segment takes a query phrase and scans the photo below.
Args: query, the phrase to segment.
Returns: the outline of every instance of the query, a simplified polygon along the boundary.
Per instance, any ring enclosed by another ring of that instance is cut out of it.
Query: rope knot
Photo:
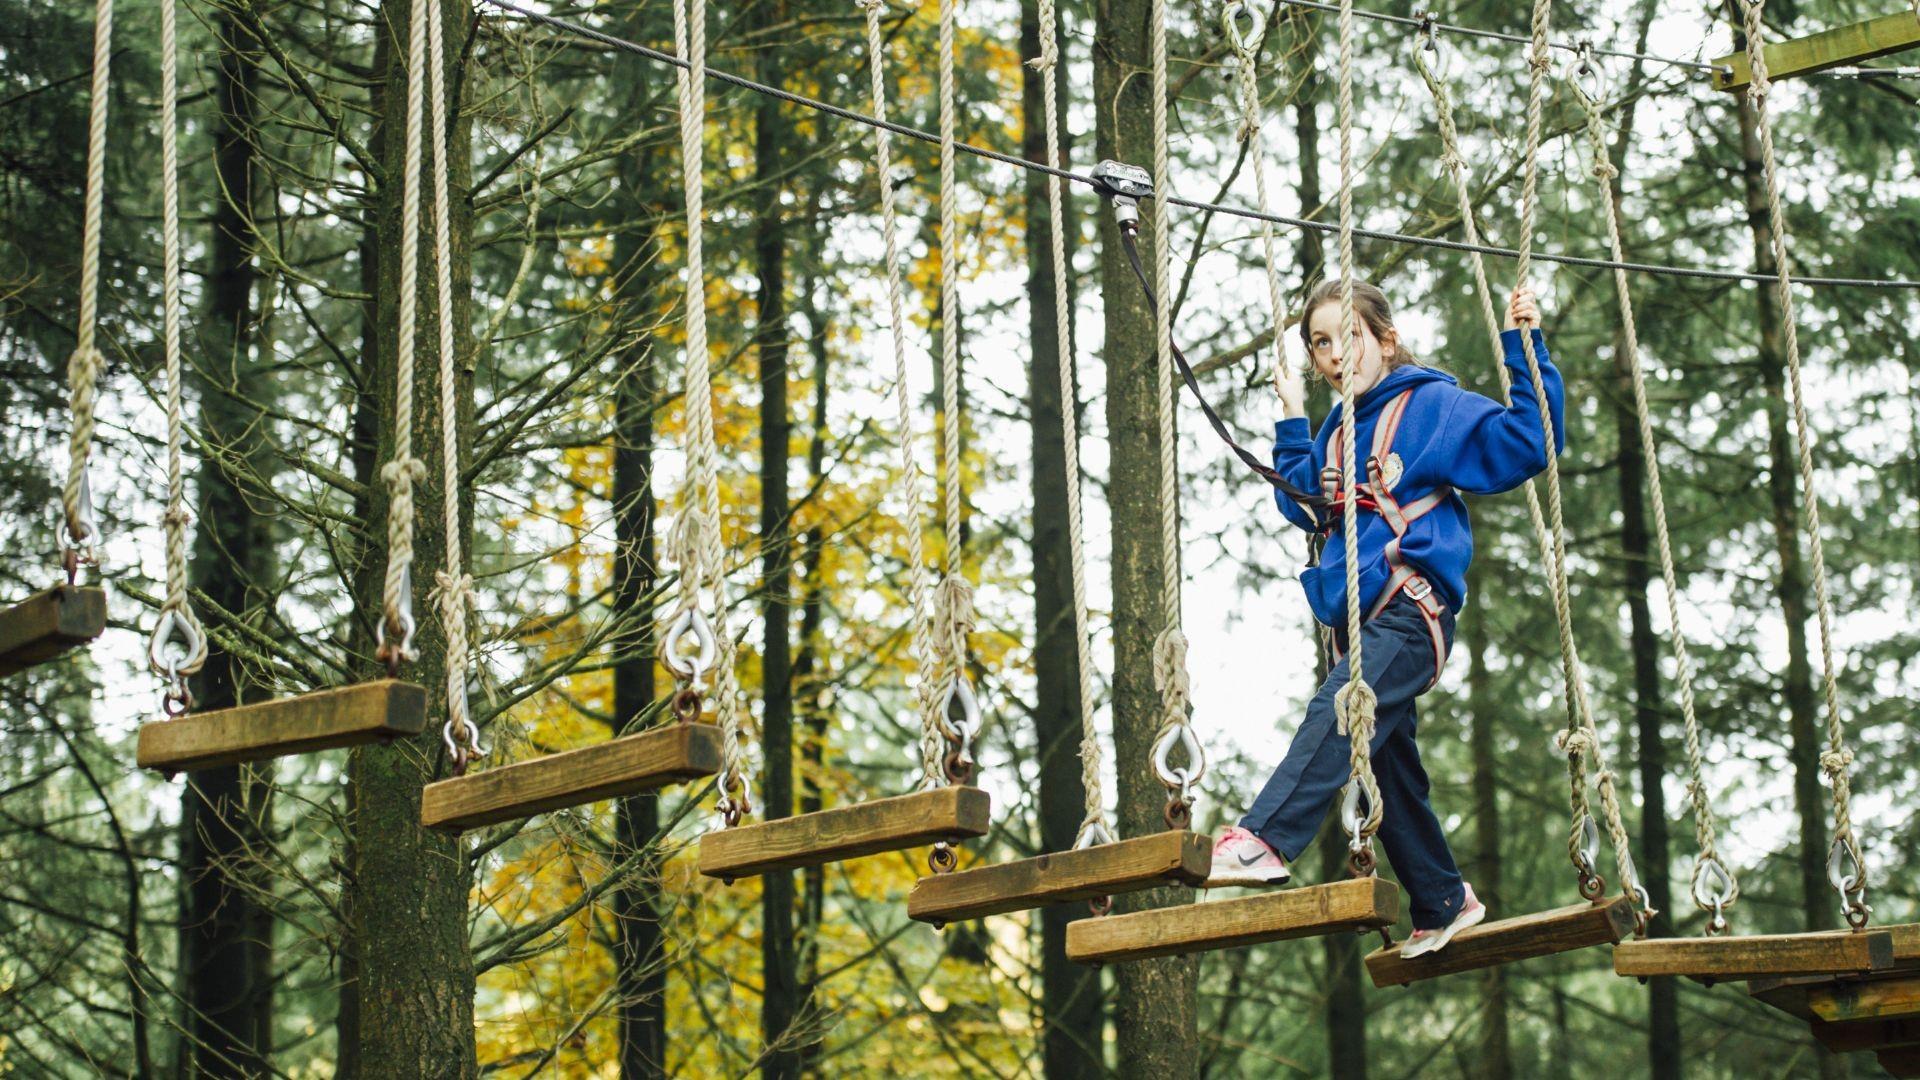
[[[380,474],[382,480],[392,489],[410,487],[412,483],[422,482],[426,479],[427,471],[424,461],[415,457],[393,459],[381,467]]]
[[[1845,774],[1853,762],[1854,754],[1849,748],[1839,750],[1828,750],[1820,756],[1820,767],[1830,780],[1837,780]]]
[[[163,516],[163,523],[170,527],[185,528],[192,523],[192,514],[183,506],[173,506],[168,509]]]
[[[1562,731],[1555,736],[1553,744],[1570,758],[1577,758],[1593,754],[1595,748],[1595,744],[1591,735],[1584,731]]]
[[[1041,51],[1039,55],[1027,61],[1025,65],[1036,72],[1045,72],[1053,69],[1057,66],[1058,58],[1058,51],[1053,41],[1047,39],[1041,43]],[[862,0],[863,5],[869,0]]]
[[[1610,160],[1602,159],[1593,166],[1592,173],[1595,177],[1610,183],[1615,178],[1619,175],[1619,170]]]
[[[472,605],[475,599],[475,584],[471,574],[463,573],[456,575],[444,570],[435,572],[435,585],[429,592],[429,600],[441,606],[442,610],[451,613],[458,613]]]
[[[1456,148],[1450,146],[1444,150],[1440,160],[1441,167],[1449,173],[1454,173],[1464,168],[1466,164],[1465,160],[1459,155]]]
[[[1531,69],[1543,77],[1550,74],[1553,66],[1551,55],[1545,49],[1529,53],[1528,64]]]
[[[1359,729],[1370,738],[1375,726],[1378,700],[1375,690],[1364,679],[1350,681],[1337,692],[1334,701],[1336,714],[1337,730],[1340,734],[1349,734],[1355,722],[1359,724]]]
[[[1154,685],[1170,701],[1186,702],[1190,691],[1190,682],[1186,660],[1188,641],[1179,627],[1169,627],[1155,639],[1152,658]]]

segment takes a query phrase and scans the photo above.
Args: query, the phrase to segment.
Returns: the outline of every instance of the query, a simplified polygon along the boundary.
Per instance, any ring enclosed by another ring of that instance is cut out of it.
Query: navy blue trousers
[[[1418,698],[1436,677],[1433,641],[1423,616],[1413,601],[1399,596],[1362,628],[1363,676],[1378,694],[1377,727],[1371,743],[1372,765],[1384,805],[1378,838],[1408,898],[1415,929],[1437,929],[1449,923],[1464,904],[1464,884],[1429,798],[1430,785],[1415,742]],[[1316,693],[1285,757],[1240,822],[1291,863],[1308,847],[1348,777],[1351,753],[1348,737],[1336,731],[1334,696],[1349,679],[1349,663],[1343,657]],[[1449,650],[1453,642],[1454,618],[1446,611],[1440,619]]]

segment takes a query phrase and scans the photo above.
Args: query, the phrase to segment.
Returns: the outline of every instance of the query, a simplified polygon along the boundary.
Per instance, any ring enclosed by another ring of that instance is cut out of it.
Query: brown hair
[[[1352,287],[1354,311],[1357,319],[1363,322],[1377,339],[1384,341],[1390,333],[1398,337],[1390,304],[1383,291],[1369,283],[1355,280]],[[1312,336],[1310,326],[1313,313],[1326,304],[1339,304],[1341,297],[1341,286],[1338,279],[1325,279],[1318,284],[1308,293],[1299,325],[1299,334],[1308,354],[1306,368],[1309,378],[1318,374],[1312,360]],[[1389,371],[1402,366],[1421,366],[1422,362],[1400,339],[1395,341],[1395,355],[1385,363],[1385,370]]]

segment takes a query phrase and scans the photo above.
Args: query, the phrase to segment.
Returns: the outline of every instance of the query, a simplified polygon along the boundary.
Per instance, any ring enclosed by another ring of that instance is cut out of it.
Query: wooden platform
[[[1907,966],[1860,977],[1835,977],[1800,979],[1756,980],[1750,984],[1750,995],[1807,1022],[1819,1021],[1829,1024],[1851,1024],[1863,1021],[1902,1021],[1920,1018],[1920,971]]]
[[[1909,9],[1893,14],[1800,37],[1771,43],[1764,47],[1770,81],[1851,65],[1920,46],[1920,22]],[[1715,73],[1712,77],[1715,88],[1722,90],[1742,90],[1752,82],[1748,58],[1744,51],[1714,59],[1714,65],[1730,69],[1730,74]]]
[[[426,785],[422,794],[421,823],[427,827],[457,830],[528,817],[543,812],[637,793],[718,773],[721,762],[721,731],[710,724],[672,724],[599,744],[479,771]]]
[[[1076,962],[1098,964],[1194,953],[1344,932],[1363,931],[1391,925],[1401,916],[1401,892],[1396,884],[1377,878],[1365,878],[1312,886],[1271,891],[1241,898],[1183,905],[1075,921],[1068,926],[1067,955]]]
[[[1615,974],[1632,977],[1683,976],[1707,982],[1744,980],[1772,976],[1835,974],[1862,974],[1890,967],[1894,961],[1893,935],[1884,931],[1841,931],[1817,933],[1653,939],[1621,942],[1614,951]]]
[[[953,873],[921,877],[908,898],[909,917],[937,925],[1034,908],[1054,903],[1095,899],[1170,884],[1199,885],[1208,877],[1211,861],[1211,839],[1190,831],[1170,831]]]
[[[1428,978],[1493,967],[1620,941],[1635,929],[1635,908],[1630,898],[1618,895],[1598,903],[1583,902],[1553,910],[1493,921],[1461,932],[1439,952],[1403,960],[1399,944],[1372,952],[1364,960],[1373,983],[1380,987],[1405,985]]]
[[[362,744],[417,734],[425,723],[426,691],[420,686],[391,678],[141,725],[138,733],[137,764],[166,774]]]
[[[106,620],[106,600],[103,588],[62,585],[43,591],[0,613],[0,676],[7,676],[58,656],[96,638],[104,631]]]
[[[842,806],[819,812],[708,832],[700,839],[698,863],[701,874],[729,881],[770,871],[827,864],[863,856],[985,835],[990,827],[991,804],[987,793],[975,787],[949,786],[902,796]]]

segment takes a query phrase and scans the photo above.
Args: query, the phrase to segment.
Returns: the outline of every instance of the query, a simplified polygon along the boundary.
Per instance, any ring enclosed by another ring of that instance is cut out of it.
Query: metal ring
[[[697,722],[703,710],[703,699],[700,691],[692,687],[684,687],[672,695],[670,707],[676,721],[683,724]]]
[[[1176,723],[1161,733],[1154,744],[1152,761],[1155,772],[1161,783],[1170,788],[1178,787],[1184,795],[1196,784],[1205,771],[1205,755],[1190,726],[1184,723]],[[1187,756],[1188,765],[1177,769],[1170,765],[1169,758],[1175,746],[1181,747]]]
[[[929,853],[928,864],[933,874],[949,874],[957,867],[957,853],[949,844],[942,842],[936,844]]]
[[[1709,858],[1698,863],[1691,890],[1696,905],[1704,910],[1712,911],[1717,918],[1722,909],[1733,900],[1734,880],[1717,859]],[[1711,888],[1703,888],[1707,885],[1711,878]]]
[[[968,679],[963,675],[956,674],[948,688],[938,714],[942,732],[950,740],[960,744],[963,752],[970,751],[972,739],[981,730],[983,713],[979,701]]]
[[[1178,794],[1170,790],[1163,814],[1163,819],[1169,829],[1178,831],[1188,829],[1192,822],[1192,808],[1190,800],[1182,793]]]
[[[1266,15],[1260,9],[1248,6],[1237,0],[1229,0],[1222,8],[1221,18],[1224,37],[1242,57],[1249,57],[1264,35],[1266,24]],[[1243,16],[1246,21],[1246,30],[1240,29]]]
[[[162,612],[149,643],[148,653],[151,667],[158,674],[174,679],[198,671],[207,657],[207,643],[204,634],[196,623],[186,618],[175,608],[165,608]],[[173,651],[176,655],[165,655],[168,645],[176,646]]]
[[[1110,895],[1089,899],[1089,909],[1092,917],[1103,917],[1111,913],[1113,909],[1113,899]]]
[[[678,679],[697,685],[716,661],[718,650],[717,640],[704,613],[694,606],[683,609],[670,625],[661,647],[661,661]],[[683,650],[683,641],[691,633],[698,648],[693,657],[688,657]]]

